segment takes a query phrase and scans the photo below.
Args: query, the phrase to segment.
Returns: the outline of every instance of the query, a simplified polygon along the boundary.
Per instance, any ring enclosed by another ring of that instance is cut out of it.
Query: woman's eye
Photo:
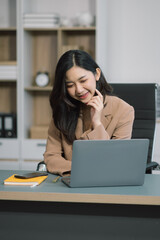
[[[81,79],[81,83],[83,83],[87,81],[86,79],[82,80]]]
[[[67,88],[70,88],[74,85],[72,84],[70,85],[66,85]]]

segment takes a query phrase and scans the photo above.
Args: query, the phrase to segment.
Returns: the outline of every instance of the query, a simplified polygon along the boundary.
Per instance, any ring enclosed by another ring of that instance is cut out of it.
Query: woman
[[[98,140],[121,139],[131,139],[132,128],[134,117],[134,108],[116,96],[112,96],[112,89],[105,79],[103,74],[100,68],[94,60],[86,52],[79,50],[70,50],[63,54],[59,60],[56,69],[54,86],[50,96],[50,104],[52,109],[53,117],[49,126],[46,150],[44,154],[44,160],[47,166],[48,171],[52,173],[61,175],[62,176],[70,173],[71,169],[72,149],[73,141],[77,139],[86,140],[90,140],[94,139]]]

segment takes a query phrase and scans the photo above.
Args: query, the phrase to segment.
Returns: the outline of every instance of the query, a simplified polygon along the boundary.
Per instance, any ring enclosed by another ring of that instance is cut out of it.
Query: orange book
[[[48,176],[43,176],[31,178],[25,179],[16,178],[15,175],[15,174],[13,175],[8,178],[4,180],[4,184],[7,185],[20,185],[27,186],[31,186],[33,187],[38,185],[45,180]]]

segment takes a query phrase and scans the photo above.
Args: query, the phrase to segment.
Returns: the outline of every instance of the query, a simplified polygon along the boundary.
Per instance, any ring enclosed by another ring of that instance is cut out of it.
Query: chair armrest
[[[38,163],[36,171],[47,171],[46,165],[44,161],[42,161]]]
[[[152,170],[158,167],[160,165],[156,162],[150,162],[152,163],[147,163],[146,170],[146,171],[151,170]]]

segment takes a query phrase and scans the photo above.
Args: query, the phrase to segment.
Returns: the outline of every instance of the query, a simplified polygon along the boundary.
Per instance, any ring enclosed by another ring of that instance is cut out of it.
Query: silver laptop
[[[72,160],[71,175],[70,177],[63,177],[62,181],[70,187],[87,187],[120,186],[132,186],[143,185],[144,181],[148,152],[149,144],[149,139],[131,139],[129,140],[78,140],[74,141],[73,146]]]

